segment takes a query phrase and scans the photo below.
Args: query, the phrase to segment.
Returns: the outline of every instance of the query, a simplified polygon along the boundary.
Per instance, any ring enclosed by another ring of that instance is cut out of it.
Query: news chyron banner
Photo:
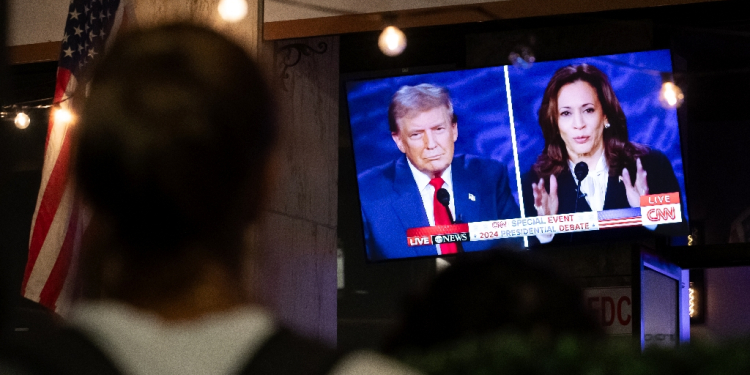
[[[679,193],[667,193],[642,196],[639,207],[594,212],[594,211],[565,214],[509,219],[414,228],[407,229],[407,240],[409,246],[418,246],[457,242],[493,240],[495,239],[600,230],[622,227],[637,226],[651,226],[661,224],[680,222],[682,218]]]
[[[680,222],[682,218],[679,193],[670,193],[668,194],[646,195],[640,198],[642,226],[670,223]]]

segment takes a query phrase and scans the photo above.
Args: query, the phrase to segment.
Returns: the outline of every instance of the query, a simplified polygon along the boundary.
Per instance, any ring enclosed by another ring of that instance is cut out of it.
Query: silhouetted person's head
[[[600,329],[593,317],[586,308],[579,288],[550,270],[532,263],[518,254],[508,251],[492,251],[466,258],[454,264],[438,275],[425,293],[416,297],[408,307],[401,327],[386,349],[390,351],[396,351],[408,348],[429,349],[442,344],[489,335],[507,333],[533,336],[551,340],[562,335],[599,336]]]
[[[206,265],[239,275],[243,256],[243,232],[258,217],[268,190],[271,152],[277,137],[271,96],[256,64],[242,48],[217,33],[201,27],[184,24],[174,24],[130,32],[120,35],[96,69],[78,127],[75,145],[75,173],[79,189],[94,212],[84,252],[83,272],[87,290],[138,304],[180,292],[181,288],[188,288]]]

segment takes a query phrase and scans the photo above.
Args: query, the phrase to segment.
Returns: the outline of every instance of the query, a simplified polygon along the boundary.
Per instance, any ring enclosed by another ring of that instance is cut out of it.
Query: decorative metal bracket
[[[276,49],[276,54],[281,55],[282,63],[284,67],[279,77],[284,81],[289,78],[289,73],[286,71],[291,67],[296,66],[301,60],[303,56],[311,56],[313,53],[318,54],[326,53],[328,46],[326,42],[321,41],[318,44],[316,49],[303,43],[294,43],[286,45]],[[287,90],[286,85],[284,85],[284,90]]]

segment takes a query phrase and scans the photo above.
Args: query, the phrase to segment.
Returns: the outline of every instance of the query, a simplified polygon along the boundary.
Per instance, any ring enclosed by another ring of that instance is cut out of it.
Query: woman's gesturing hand
[[[557,214],[559,203],[557,192],[557,182],[554,175],[550,175],[550,184],[549,194],[545,188],[545,183],[543,178],[540,178],[539,183],[532,183],[532,188],[534,200],[534,204],[538,216],[551,215]]]
[[[649,190],[647,180],[647,172],[643,168],[640,158],[636,159],[637,174],[636,172],[635,184],[631,183],[631,178],[628,171],[625,167],[622,172],[622,179],[624,182],[628,202],[631,207],[640,207],[640,197],[649,194]]]

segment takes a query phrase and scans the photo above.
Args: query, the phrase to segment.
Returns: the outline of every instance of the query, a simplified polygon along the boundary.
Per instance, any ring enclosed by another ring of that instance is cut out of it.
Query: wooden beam
[[[407,10],[391,12],[349,15],[270,22],[264,22],[263,40],[276,40],[381,30],[384,26],[383,15],[396,16],[396,25],[402,28],[418,27],[479,22],[495,20],[596,12],[621,9],[645,8],[660,6],[722,1],[725,0],[612,0],[604,1],[582,0],[509,0],[488,3]],[[62,42],[47,42],[27,45],[9,46],[8,51],[10,64],[20,64],[58,60]]]
[[[631,9],[719,1],[724,0],[609,0],[605,1],[589,0],[507,0],[487,3],[428,8],[376,13],[346,15],[284,21],[266,22],[264,26],[264,40],[272,40],[373,31],[382,29],[385,25],[384,16],[395,19],[394,24],[401,28],[419,27],[491,21],[496,20],[597,12],[625,9]]]
[[[8,55],[9,63],[13,65],[39,62],[58,61],[61,49],[61,42],[46,42],[44,43],[40,43],[8,47]]]

